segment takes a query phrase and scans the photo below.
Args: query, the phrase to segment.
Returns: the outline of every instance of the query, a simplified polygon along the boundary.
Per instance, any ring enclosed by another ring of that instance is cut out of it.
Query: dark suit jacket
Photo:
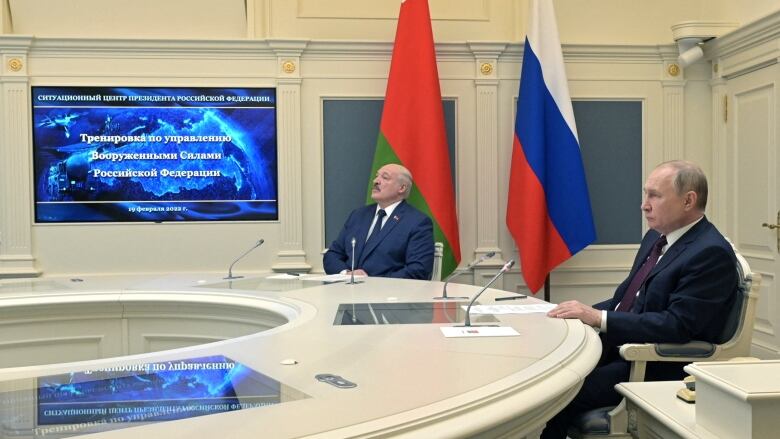
[[[732,247],[706,218],[702,219],[669,248],[648,276],[634,305],[633,312],[619,312],[613,311],[626,292],[630,280],[649,254],[660,233],[652,230],[644,236],[629,276],[617,289],[612,299],[594,305],[596,309],[607,310],[607,331],[601,335],[605,350],[627,343],[683,343],[694,339],[718,343],[729,309],[735,305],[738,278],[735,256]],[[652,379],[650,365],[647,376]]]
[[[376,211],[376,204],[358,208],[351,213],[338,237],[330,246],[323,258],[323,265],[326,273],[334,274],[351,268],[352,259],[351,239],[356,238],[355,259],[355,269],[363,269],[370,276],[421,279],[430,279],[433,267],[434,245],[432,220],[403,200],[395,209],[382,228],[378,239],[366,246],[367,235]]]

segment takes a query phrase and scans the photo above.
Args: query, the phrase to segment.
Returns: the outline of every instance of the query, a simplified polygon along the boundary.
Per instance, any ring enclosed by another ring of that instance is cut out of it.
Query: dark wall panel
[[[327,247],[337,236],[347,217],[352,210],[365,204],[366,194],[381,118],[383,100],[325,100],[323,104],[324,154],[325,243]],[[453,179],[457,181],[455,169],[455,100],[444,100],[443,105]]]
[[[641,238],[642,162],[642,104],[638,101],[574,101],[573,105],[597,232],[597,244],[637,244]],[[329,245],[335,238],[351,210],[363,205],[381,117],[383,100],[333,100],[323,101],[324,153],[325,246]],[[455,131],[456,111],[455,100],[443,101],[453,178],[457,181],[455,166]]]
[[[640,208],[642,197],[642,103],[637,101],[574,101],[573,106],[588,185],[597,233],[597,244],[634,244],[640,242],[642,235],[642,216]]]

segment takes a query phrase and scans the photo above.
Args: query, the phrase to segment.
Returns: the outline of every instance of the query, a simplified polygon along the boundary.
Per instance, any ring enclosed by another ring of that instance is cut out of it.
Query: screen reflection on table
[[[405,324],[452,324],[463,323],[465,319],[465,309],[469,302],[457,301],[438,301],[436,302],[398,302],[376,303],[348,303],[339,305],[334,321],[334,325],[382,325]],[[472,315],[472,322],[496,322],[495,316],[487,315]]]

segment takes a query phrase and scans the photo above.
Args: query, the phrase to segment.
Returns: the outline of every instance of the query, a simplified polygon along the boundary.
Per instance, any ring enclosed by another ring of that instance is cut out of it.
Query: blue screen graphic
[[[32,87],[33,135],[36,222],[213,221],[278,220],[277,175],[276,97],[274,88],[180,88]]]
[[[276,381],[224,356],[212,356],[181,360],[143,364],[136,367],[122,367],[44,377],[39,379],[37,394],[37,423],[39,432],[48,432],[44,426],[69,425],[68,431],[101,430],[121,428],[121,424],[143,422],[159,422],[250,408],[262,407],[281,403],[281,384]]]

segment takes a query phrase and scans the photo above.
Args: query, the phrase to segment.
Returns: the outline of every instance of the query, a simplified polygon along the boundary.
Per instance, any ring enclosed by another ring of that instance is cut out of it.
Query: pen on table
[[[509,300],[524,299],[528,297],[525,295],[517,295],[519,296],[514,296],[500,297],[495,299],[495,301],[502,301]]]

